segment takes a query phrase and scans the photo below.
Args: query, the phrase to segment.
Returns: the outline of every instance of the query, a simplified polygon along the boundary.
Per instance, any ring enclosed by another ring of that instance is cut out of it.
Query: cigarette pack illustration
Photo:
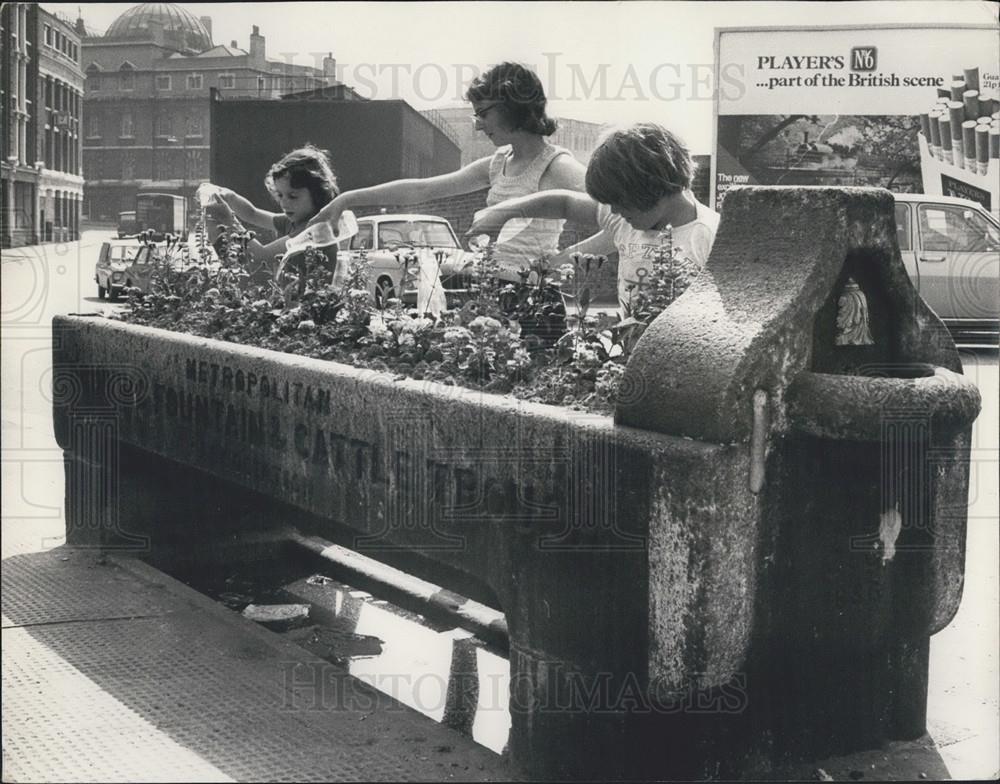
[[[953,74],[948,90],[938,90],[928,110],[919,116],[920,126],[919,141],[924,193],[956,196],[979,202],[996,215],[1000,215],[1000,104],[997,93],[981,87],[979,67],[964,69],[962,74]]]

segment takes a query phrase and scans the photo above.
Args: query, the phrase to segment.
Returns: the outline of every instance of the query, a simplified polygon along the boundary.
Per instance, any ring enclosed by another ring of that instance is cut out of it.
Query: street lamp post
[[[186,160],[187,162],[186,153],[186,133],[182,138],[181,142],[182,146],[182,182],[181,191],[183,196],[184,191],[186,188]],[[178,139],[174,136],[170,136],[166,140],[172,144],[178,143]]]

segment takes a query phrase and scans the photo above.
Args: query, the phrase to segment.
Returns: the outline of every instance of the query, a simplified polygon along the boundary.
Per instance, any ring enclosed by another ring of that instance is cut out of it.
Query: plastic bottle
[[[530,225],[530,218],[516,217],[507,220],[501,228],[495,244],[500,245],[509,242],[522,231]],[[477,221],[491,208],[485,208],[474,213],[473,222]]]
[[[436,318],[441,312],[447,308],[447,302],[440,275],[440,263],[431,248],[420,248],[417,252],[419,263],[419,269],[417,283],[417,311],[422,315],[428,313]]]
[[[308,227],[295,236],[288,239],[286,243],[286,255],[303,251],[309,248],[318,248],[332,245],[354,236],[358,230],[358,224],[352,211],[344,211],[340,217],[337,234],[333,233],[333,227],[327,222],[319,223]]]
[[[208,182],[200,184],[196,191],[196,197],[201,207],[204,208],[218,201],[221,201],[221,193],[222,189],[218,186]]]

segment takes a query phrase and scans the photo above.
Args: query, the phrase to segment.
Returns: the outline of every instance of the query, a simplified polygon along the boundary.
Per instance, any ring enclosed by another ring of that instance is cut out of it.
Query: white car
[[[133,285],[132,265],[139,255],[149,253],[135,238],[125,240],[115,240],[102,243],[98,260],[95,266],[95,281],[98,287],[98,297],[103,300],[106,296],[115,302],[120,296],[123,289]]]
[[[167,261],[176,272],[195,266],[200,266],[199,253],[193,241],[185,243],[172,244],[169,248],[165,242],[148,245],[135,238],[121,240],[113,240],[103,243],[95,269],[95,281],[98,287],[98,297],[103,300],[106,296],[112,301],[117,301],[125,288],[147,289],[154,267]],[[207,262],[208,268],[218,268],[219,262],[215,250],[208,246],[209,256]]]
[[[339,264],[348,264],[365,250],[371,270],[369,285],[371,294],[378,305],[393,297],[406,301],[415,300],[415,290],[411,285],[404,288],[405,258],[409,252],[427,248],[440,257],[440,275],[446,295],[464,292],[468,283],[462,272],[467,260],[448,220],[437,216],[414,214],[382,214],[358,218],[358,233],[340,245],[339,252]]]
[[[903,261],[913,283],[924,300],[951,330],[958,343],[997,343],[1000,320],[1000,223],[977,202],[953,197],[922,194],[894,194],[897,237]]]

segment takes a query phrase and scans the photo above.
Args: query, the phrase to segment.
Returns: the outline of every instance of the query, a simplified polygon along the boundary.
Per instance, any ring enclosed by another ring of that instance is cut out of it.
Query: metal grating
[[[151,579],[149,567],[131,568],[127,561],[101,566],[74,553],[69,561],[59,561],[59,550],[9,559],[3,567],[3,721],[5,781],[246,780],[283,781],[507,779],[511,773],[495,755],[371,689],[340,670],[166,578]],[[134,610],[137,617],[123,620],[123,608]]]
[[[178,606],[178,601],[162,590],[154,591],[112,561],[100,564],[97,551],[58,548],[46,552],[20,555],[4,560],[2,571],[2,612],[17,626],[110,618],[161,615]]]

